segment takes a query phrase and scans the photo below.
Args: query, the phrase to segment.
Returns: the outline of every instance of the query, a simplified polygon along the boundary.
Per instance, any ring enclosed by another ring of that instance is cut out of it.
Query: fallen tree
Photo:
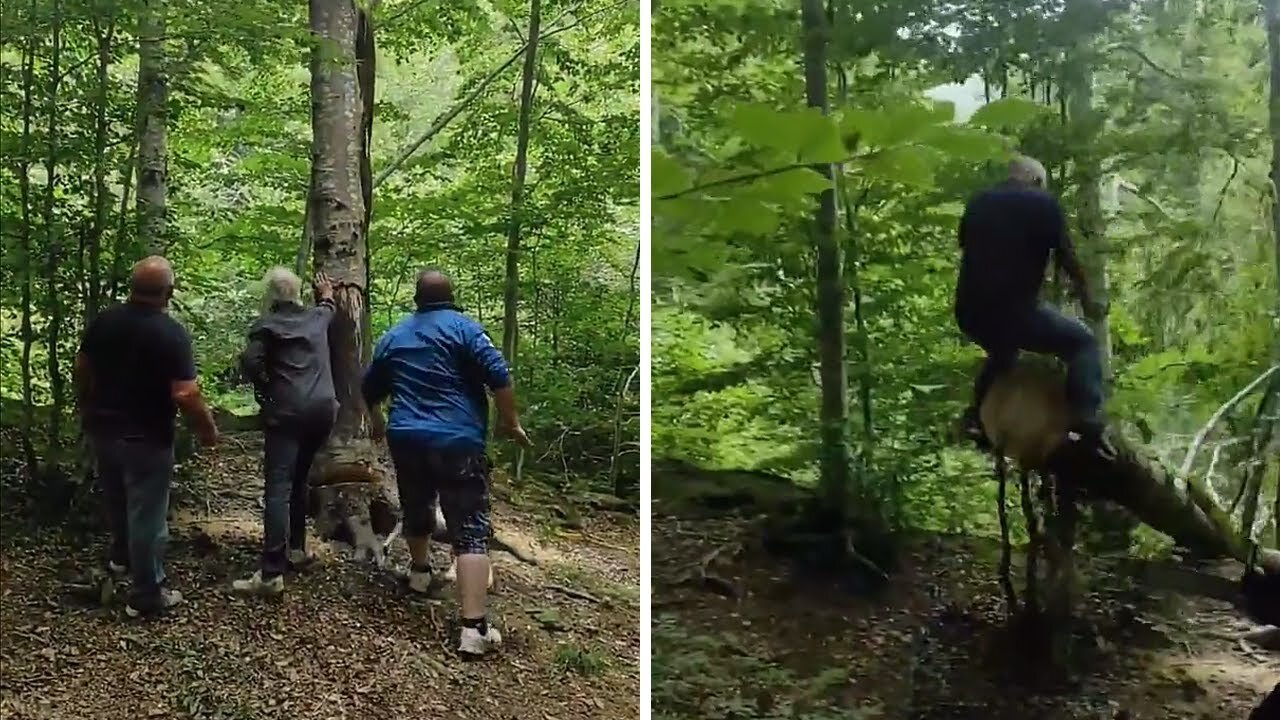
[[[1170,536],[1180,545],[1197,554],[1208,557],[1230,557],[1246,563],[1252,546],[1247,534],[1235,528],[1227,512],[1218,506],[1204,486],[1195,477],[1180,478],[1111,429],[1109,438],[1116,451],[1115,459],[1105,459],[1088,449],[1064,447],[1070,415],[1065,393],[1065,375],[1059,365],[1041,357],[1025,357],[1010,371],[995,381],[979,412],[991,446],[1027,470],[1044,472],[1078,489],[1092,499],[1109,501],[1121,505],[1150,527]],[[1268,574],[1280,574],[1280,550],[1263,550],[1259,563]]]

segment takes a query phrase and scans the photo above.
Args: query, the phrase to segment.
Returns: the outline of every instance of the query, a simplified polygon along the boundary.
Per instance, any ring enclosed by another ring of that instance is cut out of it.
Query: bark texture
[[[323,538],[353,545],[358,554],[382,562],[382,538],[392,533],[396,523],[396,505],[388,489],[386,468],[370,438],[368,414],[360,394],[368,310],[365,289],[367,274],[366,205],[361,166],[365,142],[364,108],[356,60],[361,15],[351,0],[310,0],[310,26],[315,42],[311,63],[311,85],[313,144],[307,219],[314,242],[314,268],[327,274],[335,281],[336,314],[329,331],[333,377],[340,409],[331,439],[312,470],[312,513],[317,531]]]
[[[167,249],[167,161],[168,79],[164,46],[166,26],[163,0],[145,0],[140,22],[138,96],[138,145],[136,190],[138,222],[138,239],[147,254],[164,254]]]

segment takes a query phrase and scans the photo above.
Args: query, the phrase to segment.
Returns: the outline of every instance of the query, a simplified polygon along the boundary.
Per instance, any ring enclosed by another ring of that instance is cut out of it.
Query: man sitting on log
[[[1038,299],[1051,254],[1072,285],[1076,297],[1089,311],[1095,308],[1067,231],[1065,214],[1057,199],[1047,191],[1047,173],[1039,161],[1019,156],[1010,163],[1007,181],[970,199],[960,222],[959,241],[962,252],[955,301],[955,314],[960,330],[986,351],[986,360],[976,380],[973,405],[966,409],[963,420],[965,433],[985,448],[987,442],[978,411],[994,380],[1013,366],[1021,350],[1055,355],[1068,365],[1067,394],[1076,415],[1067,440],[1092,448],[1105,458],[1115,454],[1104,434],[1101,349],[1088,327]]]
[[[306,524],[310,468],[333,428],[338,406],[332,377],[328,330],[336,309],[331,283],[320,273],[313,282],[318,304],[310,309],[302,306],[300,278],[286,267],[274,267],[265,276],[264,310],[249,330],[247,347],[240,357],[243,374],[252,382],[264,427],[264,459],[265,481],[263,509],[264,540],[260,569],[248,578],[233,581],[234,591],[275,596],[283,592],[285,570],[306,564]]]
[[[166,312],[176,284],[173,269],[165,258],[153,255],[138,262],[131,271],[129,300],[100,312],[87,327],[76,358],[74,370],[80,413],[95,455],[96,469],[113,538],[107,566],[113,574],[131,573],[132,589],[125,613],[131,617],[163,613],[182,601],[181,592],[169,588],[163,560],[168,536],[167,517],[173,472],[176,411],[182,409],[205,447],[217,444],[218,430],[197,384],[191,339],[186,329]]]
[[[435,522],[435,500],[437,493],[457,558],[457,579],[462,627],[458,651],[470,655],[482,655],[501,643],[501,635],[486,620],[486,599],[489,570],[487,547],[490,532],[489,481],[490,466],[486,453],[488,410],[486,387],[493,391],[501,431],[516,441],[530,444],[517,416],[515,396],[507,364],[480,324],[456,308],[450,280],[440,271],[426,270],[418,274],[415,296],[416,312],[395,325],[378,341],[361,387],[376,430],[384,428],[395,469],[403,519],[403,532],[412,557],[407,582],[413,592],[428,593],[432,582],[428,547]],[[385,426],[379,419],[377,405],[389,397],[391,402]]]

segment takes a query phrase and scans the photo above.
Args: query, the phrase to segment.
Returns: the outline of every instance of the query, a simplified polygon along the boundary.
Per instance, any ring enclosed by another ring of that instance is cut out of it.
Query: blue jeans
[[[986,351],[987,357],[975,383],[975,406],[980,407],[983,399],[997,377],[1012,367],[1021,351],[1055,355],[1068,366],[1066,396],[1077,414],[1075,421],[1082,425],[1099,425],[1102,421],[1103,387],[1101,349],[1089,328],[1081,322],[1065,315],[1052,306],[1044,303],[1032,307],[1015,309],[958,308],[957,317],[961,330]]]
[[[132,580],[131,606],[145,612],[160,607],[160,592],[167,579],[164,567],[164,553],[168,538],[167,518],[174,460],[173,447],[143,440],[99,436],[92,439],[97,465],[98,479],[106,507],[112,536],[111,560],[130,569]]]
[[[310,470],[317,454],[329,437],[334,419],[332,412],[318,412],[304,419],[267,425],[264,434],[264,460],[265,480],[263,517],[264,543],[261,564],[262,578],[273,578],[283,574],[288,566],[287,551],[305,549]]]

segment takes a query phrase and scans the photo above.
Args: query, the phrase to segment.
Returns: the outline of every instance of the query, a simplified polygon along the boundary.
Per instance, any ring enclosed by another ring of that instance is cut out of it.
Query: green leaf
[[[716,226],[730,232],[738,232],[756,235],[767,235],[776,231],[780,223],[779,215],[769,206],[752,197],[736,197],[723,204]]]
[[[779,111],[767,106],[758,104],[743,104],[735,107],[730,120],[731,127],[748,142],[757,147],[779,150],[803,162],[837,162],[845,157],[845,150],[835,123],[816,109],[810,108],[793,111]]]
[[[919,138],[920,143],[935,148],[956,159],[978,162],[1003,158],[1008,155],[1005,138],[973,127],[947,125],[926,128]]]
[[[892,182],[922,187],[932,186],[934,182],[934,165],[937,155],[928,149],[920,146],[901,146],[887,149],[870,156],[858,164],[867,177]]]
[[[853,108],[844,111],[839,127],[845,136],[856,135],[859,140],[859,145],[880,148],[913,141],[923,132],[938,125],[949,122],[954,118],[954,105],[944,102],[928,105],[912,102],[877,110]]]
[[[785,191],[794,195],[810,195],[822,192],[832,187],[832,182],[817,172],[809,168],[797,168],[768,178],[768,183],[771,188]]]
[[[971,126],[1015,130],[1025,126],[1049,110],[1046,106],[1020,97],[1009,97],[1000,99],[987,104],[978,109],[969,120]]]
[[[690,188],[689,174],[674,160],[661,150],[653,149],[651,155],[651,186],[654,197],[660,197],[677,193]]]

